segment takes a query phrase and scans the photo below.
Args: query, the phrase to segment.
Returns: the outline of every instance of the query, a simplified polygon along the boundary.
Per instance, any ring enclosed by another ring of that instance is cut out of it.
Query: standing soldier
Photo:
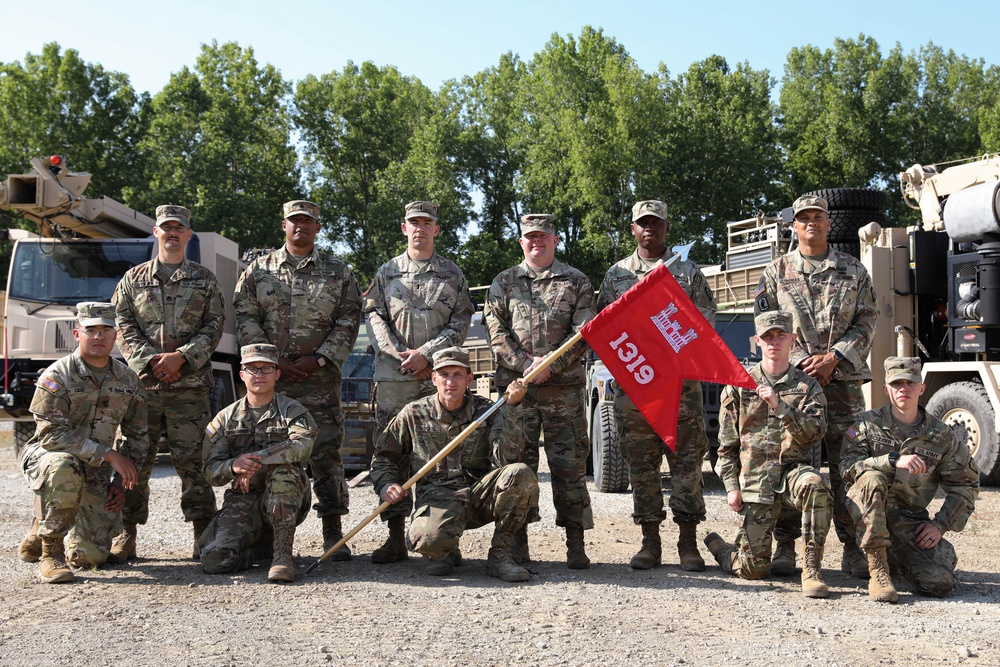
[[[682,570],[702,571],[706,565],[697,548],[697,525],[707,518],[703,490],[702,465],[709,446],[706,433],[701,382],[684,381],[679,409],[675,451],[671,452],[624,392],[616,390],[614,401],[620,448],[628,466],[634,506],[633,519],[641,528],[643,536],[641,549],[630,561],[631,568],[647,570],[660,564],[662,556],[660,525],[665,519],[660,469],[665,454],[671,475],[670,509],[680,531],[677,546]],[[602,283],[599,298],[599,310],[614,302],[648,273],[673,256],[664,243],[669,226],[666,203],[657,200],[639,201],[633,206],[631,230],[637,242],[636,253],[610,267]],[[671,274],[710,324],[714,325],[716,302],[705,278],[695,263],[679,259],[669,266]]]
[[[242,346],[257,343],[271,343],[279,349],[278,367],[281,372],[276,391],[302,403],[315,419],[320,432],[309,460],[317,502],[314,507],[322,521],[324,551],[342,538],[341,516],[348,513],[349,497],[340,450],[344,436],[341,402],[341,367],[350,354],[358,333],[361,309],[360,291],[352,270],[340,259],[315,247],[315,240],[320,228],[318,204],[298,200],[285,203],[282,227],[287,241],[281,249],[253,261],[238,280],[234,301],[239,339]],[[346,544],[332,555],[333,560],[348,560],[351,554]]]
[[[496,384],[501,394],[515,378],[529,375],[546,355],[560,346],[593,317],[593,289],[587,277],[575,268],[553,259],[558,241],[551,214],[529,214],[521,218],[522,235],[519,241],[525,258],[522,263],[499,274],[489,289],[485,313],[493,351],[497,361]],[[585,371],[580,360],[587,346],[581,342],[555,361],[535,378],[523,401],[524,427],[526,442],[523,461],[537,474],[539,459],[539,438],[544,427],[545,449],[550,470],[557,525],[566,528],[567,565],[572,569],[586,569],[590,563],[584,548],[584,531],[593,527],[593,516],[585,476],[589,448],[585,411]],[[517,561],[528,562],[527,530],[522,527],[517,536]]]
[[[40,552],[32,560],[40,559],[39,578],[48,583],[61,583],[75,580],[66,562],[76,568],[91,568],[104,564],[125,562],[110,558],[111,535],[125,501],[125,490],[133,488],[137,480],[136,465],[144,460],[148,447],[145,400],[142,382],[126,365],[111,357],[115,336],[115,309],[111,303],[84,302],[77,305],[78,323],[72,334],[79,344],[78,349],[45,369],[38,379],[30,409],[36,421],[36,432],[21,451],[21,467],[35,496],[35,521],[21,553],[32,552],[30,542],[40,541]]]
[[[225,317],[221,290],[214,274],[206,268],[185,258],[185,249],[192,235],[189,210],[181,206],[165,205],[157,207],[154,234],[158,243],[157,257],[129,270],[117,286],[112,301],[116,307],[119,346],[129,365],[142,379],[146,391],[150,447],[139,469],[138,484],[127,493],[122,515],[124,530],[114,541],[112,555],[123,562],[136,556],[137,525],[147,523],[149,507],[149,484],[161,434],[165,436],[173,464],[181,481],[181,507],[185,520],[193,523],[193,558],[198,559],[198,539],[216,511],[215,496],[202,471],[202,433],[211,416],[209,392],[214,385],[210,359],[222,336]]]
[[[829,247],[827,240],[830,224],[826,199],[804,194],[794,202],[793,208],[798,245],[796,249],[774,260],[765,270],[756,291],[755,314],[772,310],[780,310],[792,314],[797,338],[789,361],[818,381],[826,394],[828,428],[823,444],[829,464],[831,489],[834,495],[834,526],[844,547],[841,570],[859,577],[868,577],[867,561],[859,550],[852,533],[839,466],[844,432],[865,409],[862,385],[873,377],[866,361],[873,341],[878,311],[870,276],[858,259]],[[771,569],[773,574],[793,574],[795,566],[794,541],[799,534],[799,520],[795,513],[785,514],[775,529],[776,550]],[[819,467],[818,450],[813,461]]]
[[[434,252],[434,239],[440,232],[436,203],[417,201],[407,204],[401,229],[407,240],[407,250],[381,267],[365,296],[364,311],[367,316],[370,334],[377,346],[374,373],[376,385],[376,422],[378,433],[383,433],[389,421],[407,404],[419,398],[433,394],[430,360],[435,352],[464,343],[474,308],[461,268]],[[389,539],[371,554],[373,563],[392,563],[407,558],[405,539],[405,520],[412,504],[408,498],[384,511],[381,516],[388,523]],[[409,465],[403,460],[400,478],[405,480]]]

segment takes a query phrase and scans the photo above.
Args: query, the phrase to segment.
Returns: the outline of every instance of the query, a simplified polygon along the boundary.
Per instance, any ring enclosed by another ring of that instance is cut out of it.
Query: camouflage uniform
[[[309,256],[298,263],[284,248],[253,261],[238,280],[234,302],[240,344],[269,343],[276,345],[281,356],[293,360],[301,356],[322,355],[330,362],[298,383],[278,379],[277,391],[302,403],[314,418],[320,430],[309,460],[317,502],[315,506],[319,518],[348,514],[349,498],[340,450],[344,436],[341,402],[341,369],[356,340],[360,321],[361,301],[359,287],[351,269],[340,259],[314,248]]]
[[[38,535],[44,538],[65,539],[70,562],[80,567],[101,565],[107,560],[118,515],[105,509],[110,484],[121,482],[112,479],[114,471],[105,461],[110,450],[115,449],[138,467],[149,450],[144,391],[139,377],[120,361],[110,357],[106,376],[100,381],[76,351],[49,366],[39,377],[30,409],[36,420],[36,432],[21,451],[21,467],[35,497],[35,517],[40,520]]]
[[[435,394],[431,380],[417,380],[400,370],[401,360],[399,353],[408,349],[419,350],[429,361],[435,352],[464,343],[474,309],[464,275],[457,265],[435,253],[420,267],[405,252],[381,266],[365,296],[364,312],[367,316],[370,336],[377,347],[374,371],[376,386],[376,428],[381,435],[392,418],[407,404],[421,397]],[[383,521],[395,516],[408,516],[412,503],[408,497],[382,513]],[[409,468],[404,460],[402,470]]]
[[[830,467],[830,482],[834,497],[834,522],[840,541],[853,545],[850,517],[845,507],[845,493],[839,470],[841,447],[844,432],[865,408],[861,385],[873,378],[867,362],[875,330],[878,308],[871,280],[864,266],[854,257],[831,248],[827,257],[814,271],[797,249],[776,259],[766,268],[756,291],[755,315],[772,309],[792,313],[797,341],[790,354],[790,363],[797,367],[809,356],[834,351],[841,358],[832,375],[830,383],[823,388],[827,401],[827,432],[823,442]],[[780,521],[774,533],[779,541],[793,539],[799,535],[798,517],[788,516]],[[819,451],[814,454],[814,465],[819,465]]]
[[[671,452],[623,391],[616,391],[614,398],[619,447],[628,465],[634,505],[633,518],[636,524],[661,523],[665,518],[660,469],[662,458],[666,455],[671,477],[671,494],[669,502],[674,521],[679,524],[703,522],[706,516],[703,488],[702,465],[709,446],[706,433],[701,382],[684,381],[679,411],[675,453]],[[598,306],[599,311],[619,298],[647,274],[672,256],[670,250],[653,263],[644,262],[636,252],[609,268],[601,285]],[[688,261],[675,261],[669,268],[672,275],[709,323],[714,325],[716,302],[705,278],[695,263]]]
[[[974,509],[979,489],[979,473],[966,444],[958,439],[950,427],[920,408],[921,421],[910,429],[893,419],[890,405],[863,413],[845,435],[840,470],[847,488],[847,507],[856,526],[856,541],[865,551],[888,548],[889,558],[919,593],[942,598],[954,588],[957,557],[953,546],[944,538],[930,549],[920,549],[915,542],[914,532],[922,523],[931,522],[942,532],[962,530]],[[920,455],[927,467],[924,474],[916,474],[891,466],[888,456],[892,452]],[[932,520],[927,509],[939,489],[944,493],[944,501]]]
[[[559,347],[593,317],[593,289],[586,275],[555,259],[547,269],[534,270],[525,262],[498,274],[491,285],[486,301],[485,318],[497,364],[495,380],[499,392],[503,393],[512,381],[521,377],[531,363],[530,356],[543,357]],[[550,470],[557,526],[585,530],[593,527],[593,516],[586,481],[586,463],[590,450],[585,411],[585,371],[580,360],[587,346],[581,342],[550,364],[551,376],[544,384],[530,386],[522,402],[525,442],[523,461],[537,474],[539,459],[539,438],[544,428],[545,449]]]
[[[119,283],[112,298],[115,305],[119,347],[132,370],[140,376],[146,389],[150,447],[145,460],[137,464],[139,478],[135,488],[127,491],[122,517],[126,524],[145,524],[148,518],[149,484],[161,434],[165,435],[173,464],[181,481],[181,507],[186,521],[209,520],[216,512],[214,493],[202,474],[201,436],[210,418],[209,392],[214,386],[210,358],[222,337],[225,315],[221,290],[214,274],[199,264],[186,259],[165,284],[159,277],[161,262],[156,258],[129,270]],[[181,351],[186,360],[179,380],[168,384],[161,383],[153,373],[150,361],[158,353]]]
[[[818,470],[811,465],[813,448],[826,431],[825,397],[818,383],[799,369],[790,366],[784,375],[772,383],[766,379],[760,363],[749,370],[757,385],[770,384],[779,398],[778,408],[773,409],[752,390],[731,386],[725,388],[721,399],[718,474],[727,492],[740,489],[744,506],[738,520],[740,527],[735,543],[740,556],[734,572],[744,579],[759,579],[765,576],[771,561],[771,535],[782,507],[791,507],[802,514],[802,529],[806,542],[813,542],[822,550],[832,517],[832,497]]]
[[[223,486],[236,480],[231,465],[241,454],[254,453],[261,455],[263,465],[252,478],[249,491],[245,493],[233,486],[225,491],[223,505],[199,540],[203,569],[209,573],[231,572],[250,567],[257,558],[268,557],[275,531],[282,527],[299,525],[307,516],[311,499],[308,480],[303,465],[309,457],[318,433],[316,422],[301,403],[277,393],[262,416],[255,418],[245,397],[217,413],[206,429],[204,447],[208,452],[203,473],[212,485]]]

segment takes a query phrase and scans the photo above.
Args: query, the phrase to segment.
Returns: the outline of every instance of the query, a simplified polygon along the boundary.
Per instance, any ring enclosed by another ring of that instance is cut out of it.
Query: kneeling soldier
[[[792,331],[792,317],[782,311],[769,311],[755,317],[756,341],[762,352],[763,360],[749,371],[758,386],[755,391],[729,386],[724,391],[721,403],[718,463],[716,469],[726,488],[729,508],[740,514],[740,527],[735,546],[728,544],[716,533],[709,533],[704,542],[724,571],[748,579],[762,579],[767,572],[771,561],[772,534],[782,508],[793,508],[801,513],[804,554],[801,580],[803,596],[817,598],[827,598],[830,592],[821,575],[821,564],[825,540],[831,521],[832,496],[819,471],[810,465],[812,448],[823,436],[826,430],[825,397],[817,381],[789,364],[789,353],[797,336]]]
[[[251,344],[241,348],[242,364],[240,375],[247,389],[247,396],[218,413],[206,428],[205,448],[210,449],[204,468],[206,479],[215,486],[232,485],[226,490],[222,508],[211,521],[199,540],[203,569],[208,573],[226,573],[248,568],[257,560],[268,557],[273,549],[273,561],[267,577],[271,582],[292,582],[296,571],[293,555],[294,530],[306,517],[312,499],[303,463],[309,458],[318,430],[312,415],[298,402],[274,391],[279,376],[277,347],[269,344]]]

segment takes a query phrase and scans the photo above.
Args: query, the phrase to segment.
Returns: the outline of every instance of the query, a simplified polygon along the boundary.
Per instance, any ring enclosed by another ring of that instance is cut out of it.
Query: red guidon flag
[[[683,380],[699,380],[754,389],[758,386],[672,276],[668,266],[660,265],[582,328],[582,335],[653,428],[671,450],[675,450],[678,410]]]

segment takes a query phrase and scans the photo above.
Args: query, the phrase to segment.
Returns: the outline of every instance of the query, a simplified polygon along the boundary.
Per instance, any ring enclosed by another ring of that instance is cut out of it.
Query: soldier
[[[529,214],[521,218],[522,235],[519,241],[525,259],[521,264],[500,273],[494,280],[488,292],[485,313],[491,344],[497,363],[495,379],[498,390],[502,392],[517,378],[529,375],[548,353],[559,347],[593,317],[593,288],[581,271],[554,259],[558,242],[552,214]],[[589,446],[585,411],[585,372],[580,360],[587,346],[581,342],[557,359],[534,380],[528,390],[523,405],[525,438],[524,461],[537,474],[539,459],[539,439],[544,421],[545,449],[550,470],[557,525],[566,528],[567,565],[572,569],[586,569],[590,563],[584,548],[584,531],[593,528],[593,515],[585,477]],[[517,535],[516,560],[523,563],[529,560],[526,530]]]
[[[350,354],[358,333],[361,309],[360,291],[352,271],[343,261],[314,247],[320,225],[318,206],[312,202],[297,200],[285,203],[282,226],[286,239],[284,247],[252,262],[238,280],[234,302],[240,344],[269,343],[276,345],[279,351],[278,366],[282,373],[276,391],[299,401],[309,410],[320,430],[309,460],[317,502],[314,507],[322,521],[324,550],[342,538],[341,516],[348,513],[349,497],[340,450],[344,436],[341,402],[341,367]],[[346,544],[331,556],[333,560],[348,560],[352,554]]]
[[[427,569],[428,574],[445,577],[462,561],[459,540],[463,532],[495,522],[495,529],[487,560],[487,574],[509,582],[527,581],[531,574],[512,559],[513,534],[531,519],[537,520],[538,485],[535,473],[521,461],[524,445],[521,403],[527,389],[522,380],[514,379],[508,387],[505,406],[488,417],[485,422],[416,484],[416,506],[408,537],[409,547],[431,561]],[[437,393],[411,402],[394,418],[380,438],[372,464],[371,478],[381,500],[399,504],[407,494],[400,485],[401,462],[408,461],[407,475],[417,472],[471,423],[481,418],[492,403],[468,390],[473,379],[468,354],[456,346],[437,352],[433,357],[432,381]]]
[[[370,335],[377,345],[374,373],[376,404],[376,426],[379,434],[383,433],[389,420],[411,401],[434,393],[429,360],[436,351],[464,343],[474,309],[465,278],[460,268],[434,251],[434,239],[440,232],[436,203],[417,201],[407,204],[401,229],[407,240],[407,251],[381,266],[365,296],[364,311],[367,316]],[[386,543],[372,552],[372,563],[391,563],[407,558],[404,529],[411,502],[407,499],[382,512],[382,519],[388,523],[389,537]],[[402,460],[400,478],[405,479],[408,463]]]
[[[831,520],[832,496],[819,471],[811,465],[813,447],[822,438],[826,428],[825,397],[818,383],[802,371],[789,365],[789,353],[795,340],[791,315],[778,311],[768,311],[755,318],[756,341],[762,352],[763,360],[750,369],[750,375],[759,384],[755,391],[729,386],[725,388],[721,401],[718,474],[726,489],[729,508],[742,516],[735,546],[728,544],[715,532],[705,538],[706,545],[724,571],[746,579],[762,579],[771,563],[771,534],[783,506],[801,512],[804,538],[804,564],[801,581],[803,596],[826,599],[830,592],[821,575],[823,548]]]
[[[806,194],[793,203],[798,248],[775,260],[766,268],[756,291],[755,315],[772,309],[792,313],[797,339],[789,361],[818,381],[827,397],[827,432],[823,443],[830,469],[830,482],[834,497],[834,523],[838,536],[845,545],[840,569],[859,577],[868,577],[868,568],[851,532],[851,521],[845,505],[845,494],[839,471],[840,453],[844,432],[865,409],[861,385],[873,378],[867,362],[874,334],[878,309],[870,277],[863,265],[854,257],[830,248],[827,241],[830,224],[826,199]],[[792,574],[795,569],[794,540],[799,536],[799,519],[793,512],[780,519],[775,531],[776,549],[771,568],[773,574]],[[814,465],[819,466],[820,452],[818,446],[814,456]]]
[[[77,305],[78,319],[73,335],[80,345],[77,350],[49,366],[39,377],[30,409],[36,421],[36,432],[21,451],[21,467],[35,497],[35,521],[26,542],[40,541],[39,577],[46,583],[73,582],[74,575],[65,562],[75,568],[94,568],[107,562],[120,563],[109,557],[113,530],[125,501],[125,490],[133,488],[137,481],[136,465],[144,460],[148,447],[144,386],[138,376],[123,363],[110,357],[115,339],[115,310],[111,303],[84,302]],[[21,547],[22,553],[35,551],[29,543]]]
[[[214,274],[198,263],[185,259],[185,249],[192,236],[189,210],[181,206],[165,205],[157,207],[154,234],[158,243],[157,257],[128,271],[118,285],[112,298],[116,308],[119,346],[130,367],[142,379],[146,392],[150,447],[139,469],[138,484],[127,493],[122,515],[124,530],[113,541],[112,555],[123,562],[136,556],[137,524],[146,524],[149,507],[149,484],[161,434],[165,436],[173,464],[181,481],[181,507],[185,520],[193,524],[193,558],[198,559],[198,539],[216,511],[214,492],[202,474],[202,433],[211,416],[209,394],[214,385],[210,359],[222,336],[225,316],[221,290]]]
[[[974,510],[979,488],[979,473],[966,444],[944,423],[926,412],[917,402],[927,386],[922,382],[920,360],[916,357],[890,357],[885,360],[885,391],[891,401],[889,406],[866,412],[846,431],[840,467],[847,490],[847,507],[856,526],[856,539],[866,555],[869,568],[869,594],[874,601],[897,602],[898,596],[890,575],[889,562],[911,583],[919,594],[942,598],[954,589],[957,558],[953,545],[942,537],[946,531],[961,531]],[[927,509],[939,490],[945,497],[932,520]]]
[[[660,525],[666,517],[661,486],[660,465],[665,454],[671,475],[670,510],[679,528],[678,551],[681,568],[687,571],[703,571],[705,564],[698,550],[696,526],[707,518],[703,490],[702,465],[708,449],[701,383],[696,381],[684,381],[679,410],[675,452],[671,452],[623,391],[615,391],[614,403],[620,449],[629,467],[629,475],[633,496],[633,521],[641,527],[643,538],[641,548],[629,562],[633,569],[648,570],[660,564],[662,556]],[[636,252],[609,268],[601,286],[598,305],[599,311],[616,300],[652,270],[673,256],[664,243],[669,226],[666,203],[657,200],[639,201],[633,206],[631,230],[636,240]],[[709,323],[714,325],[716,302],[705,278],[695,263],[681,259],[670,265],[669,271]]]
[[[242,347],[240,376],[247,388],[247,395],[219,412],[205,429],[205,447],[208,452],[203,473],[211,484],[218,486],[229,484],[221,509],[206,529],[200,540],[204,572],[212,574],[232,572],[249,568],[258,559],[273,554],[273,561],[267,577],[271,582],[292,582],[296,572],[293,551],[295,528],[307,517],[311,500],[308,479],[302,464],[308,459],[318,432],[315,421],[301,403],[275,392],[275,386],[282,373],[278,369],[278,348],[269,344],[253,344]]]

